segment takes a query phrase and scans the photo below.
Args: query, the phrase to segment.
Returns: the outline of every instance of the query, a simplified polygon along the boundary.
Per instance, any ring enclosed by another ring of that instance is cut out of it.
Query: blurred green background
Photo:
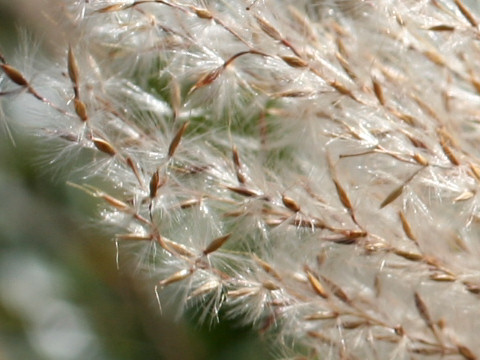
[[[87,359],[110,360],[138,359],[147,360],[207,360],[241,360],[269,359],[269,353],[257,334],[227,321],[218,326],[198,325],[192,320],[174,320],[166,312],[161,316],[155,300],[153,285],[132,274],[127,265],[117,270],[115,245],[106,234],[99,233],[91,220],[95,215],[95,202],[86,195],[66,185],[64,179],[57,179],[50,174],[45,161],[38,161],[42,152],[31,139],[22,135],[14,125],[9,126],[16,144],[9,138],[4,119],[0,119],[0,360],[27,360],[31,359],[60,360]],[[24,28],[40,39],[47,36],[47,30],[41,20],[42,0],[7,1],[0,0],[0,51],[15,65],[14,52],[19,45],[18,34]]]

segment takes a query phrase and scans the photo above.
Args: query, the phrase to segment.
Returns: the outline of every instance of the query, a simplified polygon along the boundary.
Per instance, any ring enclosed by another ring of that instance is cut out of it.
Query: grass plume
[[[160,297],[169,292],[184,307],[202,305],[206,315],[216,318],[223,307],[229,315],[272,335],[278,354],[289,354],[293,347],[305,356],[318,359],[370,359],[445,358],[470,360],[480,358],[479,335],[480,254],[478,217],[480,172],[477,129],[480,99],[478,4],[464,0],[408,1],[379,0],[285,1],[208,1],[144,0],[140,1],[64,1],[57,30],[63,37],[51,58],[32,63],[0,56],[2,105],[15,123],[42,139],[44,146],[59,149],[52,168],[74,163],[85,181],[110,183],[100,190],[88,184],[77,186],[99,199],[99,227],[110,228],[121,249],[152,258],[139,260],[150,273]]]

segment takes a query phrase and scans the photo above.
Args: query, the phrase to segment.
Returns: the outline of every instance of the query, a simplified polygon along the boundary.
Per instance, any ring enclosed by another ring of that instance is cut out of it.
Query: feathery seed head
[[[151,270],[161,300],[168,291],[184,306],[204,304],[202,319],[209,314],[216,318],[224,305],[228,315],[280,336],[273,340],[283,346],[293,342],[315,359],[378,358],[480,358],[476,335],[480,331],[478,299],[480,279],[478,234],[480,161],[478,121],[480,70],[477,64],[480,10],[474,2],[465,0],[414,1],[306,1],[272,0],[252,1],[169,1],[67,1],[63,14],[74,23],[60,25],[67,40],[60,59],[49,59],[53,65],[35,70],[0,55],[2,106],[39,137],[53,142],[60,151],[52,156],[54,168],[69,162],[85,162],[77,168],[84,178],[98,177],[112,184],[101,191],[87,185],[79,187],[99,199],[101,210],[99,226],[116,226],[116,241],[132,248]],[[73,26],[77,39],[68,38]]]

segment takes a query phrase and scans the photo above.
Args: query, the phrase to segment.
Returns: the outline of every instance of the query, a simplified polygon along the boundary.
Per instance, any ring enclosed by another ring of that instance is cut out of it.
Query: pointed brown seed
[[[330,230],[338,233],[342,235],[341,237],[327,238],[324,240],[328,240],[338,244],[347,245],[349,245],[357,243],[359,238],[365,237],[369,234],[365,231],[359,230],[345,230],[331,229],[330,227]],[[323,226],[327,229],[329,227]]]
[[[88,120],[88,117],[85,103],[77,98],[75,98],[74,101],[74,105],[76,114],[79,116],[80,120],[81,120],[84,122]]]
[[[159,281],[158,285],[161,287],[167,286],[168,285],[185,279],[191,275],[192,271],[187,269],[183,269],[175,273],[169,277],[160,281]]]
[[[174,119],[177,119],[181,104],[181,90],[177,80],[173,77],[172,76],[171,83],[170,95],[172,106],[172,108],[174,112]]]
[[[404,231],[408,238],[417,243],[417,239],[415,237],[407,220],[403,212],[401,211],[399,211],[399,215],[402,225]]]
[[[224,217],[236,217],[243,216],[249,213],[247,212],[249,211],[242,210],[238,210],[236,211],[232,211],[226,212],[221,215]]]
[[[417,154],[414,154],[413,159],[419,164],[423,166],[428,166],[429,164],[427,159],[420,154],[419,153],[415,153]]]
[[[442,24],[440,25],[433,26],[428,28],[428,30],[435,31],[454,31],[455,29],[455,27],[453,26]]]
[[[467,347],[463,345],[457,345],[458,351],[466,360],[477,360],[477,356]]]
[[[141,241],[152,240],[152,236],[150,235],[141,235],[133,233],[129,233],[131,234],[119,234],[115,235],[115,239],[122,240],[134,240]]]
[[[480,182],[480,167],[473,163],[469,163],[470,169],[475,178]]]
[[[471,191],[465,191],[462,193],[453,200],[454,204],[456,202],[469,200],[470,199],[475,196],[475,193]]]
[[[311,315],[307,315],[304,319],[308,321],[317,320],[324,320],[333,319],[337,317],[338,317],[338,313],[333,311],[325,311],[321,312],[315,313]]]
[[[306,271],[307,277],[314,291],[320,296],[326,299],[328,298],[328,294],[325,289],[316,276],[309,271],[308,270]]]
[[[240,161],[238,151],[236,146],[234,145],[232,148],[232,157],[234,164],[236,167],[240,167]]]
[[[468,291],[473,294],[477,294],[476,295],[480,294],[480,284],[478,283],[464,282],[464,284],[467,290]]]
[[[262,286],[266,289],[270,291],[274,291],[280,289],[280,287],[278,285],[271,281],[267,280],[268,281],[263,282]]]
[[[216,79],[218,78],[225,68],[224,66],[221,66],[203,75],[194,85],[189,91],[188,94],[191,94],[198,89],[202,87],[206,86],[210,84]]]
[[[439,137],[439,141],[443,151],[449,160],[452,164],[458,166],[460,163],[456,157],[453,151],[451,146],[455,146],[455,142],[451,136],[444,127],[437,129],[437,133]]]
[[[353,210],[353,207],[347,195],[347,194],[343,188],[340,184],[336,179],[333,179],[334,185],[335,183],[336,190],[340,200],[344,206],[346,208],[351,211]]]
[[[111,156],[113,156],[116,154],[116,150],[114,148],[110,143],[103,139],[99,138],[92,138],[92,140],[96,148],[102,152],[103,152]]]
[[[182,125],[182,126],[177,132],[170,144],[168,151],[168,157],[172,157],[174,154],[179,144],[184,133],[189,125],[189,120]]]
[[[231,234],[227,234],[227,235],[214,239],[207,247],[203,252],[204,255],[207,255],[217,250],[218,249],[230,238]]]
[[[384,200],[380,205],[380,208],[382,208],[386,206],[397,199],[402,193],[404,188],[404,187],[403,183],[402,185],[394,189]]]
[[[347,294],[337,285],[334,282],[323,276],[321,276],[322,281],[328,286],[336,297],[345,303],[350,303],[350,300]]]
[[[227,297],[230,298],[235,298],[247,296],[251,296],[256,294],[257,292],[258,294],[258,288],[242,288],[235,290],[231,290],[227,292]]]
[[[213,16],[209,10],[205,9],[203,9],[195,8],[194,10],[196,15],[200,18],[205,19],[212,19],[213,17]]]
[[[433,51],[425,50],[423,53],[427,58],[435,64],[439,66],[443,66],[445,65],[445,61],[442,57],[440,53]]]
[[[346,87],[342,84],[338,82],[335,80],[336,81],[332,81],[328,84],[332,87],[338,92],[343,95],[347,95],[353,98],[354,98],[352,92]]]
[[[181,209],[187,209],[198,205],[201,204],[202,200],[200,199],[191,199],[184,201],[179,204],[179,205]]]
[[[344,43],[342,40],[341,36],[336,36],[336,43],[339,54],[345,59],[349,59],[349,55]],[[340,32],[342,31],[341,29]]]
[[[331,241],[337,244],[346,245],[351,245],[357,243],[357,239],[353,238],[344,237],[340,238],[336,238],[329,241]]]
[[[422,318],[425,322],[427,326],[433,329],[433,323],[432,321],[426,305],[419,295],[419,294],[415,292],[414,295],[414,299],[417,310]]]
[[[311,91],[293,90],[289,90],[291,91],[286,91],[278,93],[273,94],[274,97],[279,98],[298,98],[310,96],[312,93]]]
[[[166,180],[165,178],[161,178],[158,170],[153,173],[153,174],[150,180],[149,186],[150,194],[150,198],[152,198],[152,199],[156,197],[158,192],[158,189],[165,184]]]
[[[132,159],[131,157],[127,157],[126,160],[127,164],[133,172],[135,176],[142,188],[144,188],[144,184],[143,180],[140,175],[138,168],[136,164]]]
[[[374,79],[372,79],[372,83],[374,92],[378,100],[381,105],[385,105],[385,99],[383,94],[383,90],[380,84]]]
[[[262,30],[263,31],[269,36],[275,40],[280,41],[282,40],[282,36],[278,30],[273,27],[270,23],[263,19],[257,16],[256,17],[257,22]]]
[[[346,237],[350,239],[355,239],[363,237],[366,237],[368,234],[369,233],[363,230],[341,230],[340,233],[344,235]]]
[[[449,160],[453,165],[458,166],[460,163],[453,152],[452,148],[445,144],[441,142],[442,149]]]
[[[226,186],[227,189],[232,191],[240,195],[248,197],[258,197],[262,195],[262,194],[253,190],[248,189],[243,187],[236,187]]]
[[[265,261],[261,259],[255,254],[253,252],[252,256],[255,262],[262,267],[263,270],[268,274],[279,280],[280,280],[280,275],[276,272],[272,266]]]
[[[308,63],[302,59],[298,57],[292,56],[281,56],[282,60],[290,66],[296,68],[303,68],[308,66]]]
[[[4,72],[10,79],[11,80],[18,85],[23,86],[28,86],[28,82],[19,70],[7,64],[0,64],[0,66],[3,70]]]
[[[406,135],[411,143],[412,143],[412,145],[418,148],[428,149],[425,143],[418,139],[412,136],[413,135],[406,134]],[[414,121],[412,117],[412,122],[408,124],[414,126]]]
[[[344,322],[341,324],[342,328],[349,330],[352,330],[357,328],[361,326],[368,325],[368,322],[367,322],[363,320],[358,320],[360,321],[350,321]]]
[[[177,254],[185,257],[190,258],[194,257],[194,253],[187,248],[187,247],[182,244],[175,242],[164,237],[161,237],[161,238],[168,249],[168,251],[172,252],[172,250]]]
[[[240,158],[236,146],[233,146],[232,151],[232,157],[235,167],[237,179],[238,180],[240,184],[245,184],[246,180],[246,178],[242,171],[241,163],[240,162]]]
[[[408,124],[412,126],[414,126],[415,122],[415,118],[412,116],[408,114],[404,113],[402,113],[394,109],[389,109],[393,114],[401,120]],[[415,143],[414,145],[416,146]]]
[[[418,354],[429,356],[435,355],[439,356],[443,352],[446,350],[440,348],[436,348],[416,347],[412,347],[410,351],[413,353]]]
[[[443,282],[452,282],[456,280],[456,277],[450,274],[444,273],[435,273],[431,275],[430,274],[430,279],[434,280],[432,281]]]
[[[294,212],[299,212],[301,208],[297,202],[291,198],[287,196],[283,195],[282,197],[282,201],[285,206],[289,209]]]
[[[124,202],[115,198],[114,197],[107,194],[104,194],[102,193],[98,195],[108,203],[116,208],[121,211],[125,211],[131,208],[130,207],[130,206]]]
[[[396,255],[404,258],[411,261],[420,261],[424,259],[423,255],[406,251],[395,249],[394,252]]]
[[[79,80],[79,72],[78,65],[74,56],[71,46],[69,46],[68,53],[68,71],[69,77],[75,88],[78,88]]]
[[[357,78],[357,76],[353,71],[348,61],[343,57],[341,53],[337,52],[335,55],[340,64],[346,73],[352,80],[356,80]]]

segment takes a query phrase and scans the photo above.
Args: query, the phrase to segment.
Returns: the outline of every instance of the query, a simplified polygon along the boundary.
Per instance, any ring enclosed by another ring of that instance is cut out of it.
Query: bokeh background
[[[48,149],[43,149],[34,141],[21,133],[21,119],[6,121],[9,115],[0,114],[0,360],[72,360],[76,359],[121,360],[133,359],[150,360],[241,360],[270,359],[269,351],[256,333],[228,321],[216,326],[209,324],[199,325],[188,316],[175,320],[167,307],[161,316],[154,295],[153,284],[137,275],[127,262],[117,269],[115,244],[106,233],[99,232],[93,220],[96,216],[95,201],[79,191],[68,186],[63,178],[58,178],[50,172],[44,156]],[[42,0],[0,0],[0,52],[15,65],[15,49],[22,46],[19,34],[26,32],[39,43],[43,53],[50,51],[47,43],[53,37],[43,19],[48,15],[48,9]]]

